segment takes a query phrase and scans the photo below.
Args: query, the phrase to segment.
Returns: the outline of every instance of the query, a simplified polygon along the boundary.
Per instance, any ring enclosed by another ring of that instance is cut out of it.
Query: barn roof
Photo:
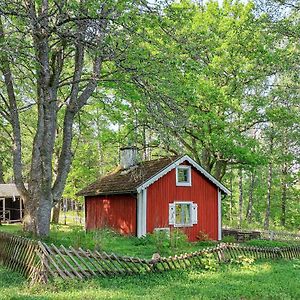
[[[0,198],[6,198],[19,197],[20,195],[20,194],[15,184],[13,183],[9,183],[11,184],[0,184]],[[26,186],[28,185],[26,184],[25,184]]]
[[[141,189],[146,188],[178,165],[185,161],[187,161],[218,187],[225,194],[229,194],[230,191],[192,159],[188,155],[182,156],[174,156],[161,158],[149,161],[144,161],[139,163],[135,166],[128,169],[122,169],[118,168],[109,174],[102,177],[89,185],[77,193],[78,196],[90,196],[111,194],[130,193],[139,192]]]
[[[96,181],[92,183],[77,193],[77,195],[81,196],[98,195],[102,194],[125,193],[136,192],[137,188],[142,184],[161,170],[176,160],[179,156],[173,156],[171,157],[166,157],[153,160],[149,161],[144,161],[139,163],[135,166],[128,169],[120,169],[120,166],[115,170],[107,175],[102,177]]]

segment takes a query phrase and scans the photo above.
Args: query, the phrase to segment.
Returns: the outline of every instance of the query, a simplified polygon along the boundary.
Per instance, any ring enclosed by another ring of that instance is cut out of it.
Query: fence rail
[[[26,277],[38,282],[43,281],[40,273],[42,268],[42,263],[37,254],[39,250],[39,246],[37,242],[33,240],[22,237],[16,236],[11,234],[5,233],[0,232],[0,264],[5,266],[14,271],[18,271],[19,272]]]
[[[5,233],[0,233],[0,263],[13,270],[18,271],[30,279],[31,282],[37,282],[46,283],[51,277],[59,277],[65,279],[72,278],[83,279],[97,276],[103,277],[138,274],[154,272],[163,272],[169,270],[188,268],[194,266],[203,266],[203,259],[209,254],[221,263],[227,262],[240,256],[246,256],[258,259],[287,259],[300,258],[300,246],[275,248],[255,247],[246,247],[235,244],[220,244],[215,247],[205,249],[191,253],[187,253],[168,257],[162,257],[156,255],[150,260],[127,256],[120,256],[113,253],[94,251],[62,246],[58,247],[53,244],[49,245],[39,241],[35,241]]]
[[[274,240],[281,241],[300,241],[300,234],[296,234],[288,232],[277,231],[269,230],[265,231],[261,230],[246,230],[230,228],[223,228],[222,231],[223,236],[233,236],[237,241],[241,242],[252,239]]]

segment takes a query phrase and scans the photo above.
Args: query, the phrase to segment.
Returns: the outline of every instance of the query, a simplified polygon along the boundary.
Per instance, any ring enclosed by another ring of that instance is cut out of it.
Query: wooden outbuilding
[[[222,196],[231,193],[228,189],[187,155],[160,158],[155,160],[139,162],[136,161],[136,149],[129,147],[121,149],[121,165],[117,169],[84,188],[77,194],[85,197],[86,230],[91,230],[106,227],[111,227],[124,234],[135,235],[139,237],[157,230],[164,230],[169,231],[179,227],[187,234],[190,241],[196,241],[198,236],[205,234],[212,240],[220,240],[222,235],[222,222],[221,203]]]
[[[0,184],[0,221],[3,222],[13,223],[14,222],[19,222],[22,220],[23,216],[24,204],[19,192],[15,184]]]

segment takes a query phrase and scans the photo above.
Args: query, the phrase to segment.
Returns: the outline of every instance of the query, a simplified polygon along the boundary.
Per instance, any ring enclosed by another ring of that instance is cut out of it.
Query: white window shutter
[[[175,204],[173,203],[169,203],[169,225],[174,225],[175,223]]]
[[[197,224],[198,220],[198,205],[195,203],[193,203],[192,206],[192,224]]]

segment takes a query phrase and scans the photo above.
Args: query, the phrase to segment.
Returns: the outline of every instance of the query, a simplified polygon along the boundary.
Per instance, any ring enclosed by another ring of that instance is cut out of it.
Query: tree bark
[[[232,166],[231,164],[230,180],[230,189],[231,191],[230,196],[230,200],[229,215],[229,219],[231,223],[233,219],[233,171]]]
[[[243,171],[241,167],[239,169],[238,175],[239,173],[239,228],[241,228],[243,219]]]
[[[4,184],[5,183],[4,176],[3,163],[1,159],[0,164],[0,184]]]
[[[0,61],[0,69],[3,74],[8,99],[9,121],[12,127],[13,135],[13,145],[12,149],[13,161],[13,166],[14,176],[15,182],[24,200],[28,198],[28,194],[23,181],[22,174],[22,158],[21,154],[22,152],[21,133],[19,117],[19,113],[16,100],[12,74],[10,66],[10,62],[8,57],[5,51],[3,51]],[[0,15],[0,41],[4,43],[5,41],[5,35],[2,21],[2,17]]]
[[[72,149],[73,125],[75,117],[95,90],[100,75],[103,58],[100,47],[102,44],[107,27],[109,10],[103,5],[99,14],[100,24],[95,38],[93,47],[95,51],[93,68],[91,76],[84,87],[79,84],[83,74],[86,35],[87,17],[82,20],[75,17],[73,22],[78,31],[71,47],[75,47],[73,80],[70,84],[70,93],[65,105],[62,149],[58,160],[57,175],[54,180],[53,175],[53,157],[57,125],[57,115],[60,103],[57,98],[61,77],[64,61],[64,41],[63,37],[53,48],[52,26],[59,26],[55,22],[55,16],[60,21],[66,18],[66,12],[57,10],[56,16],[52,15],[50,23],[49,0],[43,0],[39,2],[28,0],[23,8],[26,21],[30,23],[28,29],[31,35],[34,52],[30,58],[34,58],[30,66],[35,66],[36,90],[36,97],[38,120],[32,148],[31,165],[28,183],[28,191],[25,187],[22,174],[22,156],[21,133],[18,107],[9,58],[6,51],[1,52],[0,63],[0,70],[3,74],[8,100],[4,102],[8,108],[8,120],[12,126],[13,146],[12,151],[15,182],[24,200],[25,208],[24,212],[23,225],[24,230],[31,232],[39,236],[45,236],[49,235],[52,204],[61,198],[72,160]],[[5,39],[2,21],[0,16],[0,41],[5,45]],[[55,42],[60,35],[54,37]]]
[[[287,165],[285,162],[282,171],[281,185],[282,187],[281,204],[281,225],[284,226],[286,225],[286,213],[287,195],[287,184],[286,179],[288,171]]]
[[[273,150],[273,146],[274,140],[273,133],[271,133],[270,140],[270,159],[268,169],[268,174],[267,193],[267,204],[266,208],[264,225],[264,229],[267,230],[269,229],[270,222],[271,206],[271,196],[272,188],[273,170],[272,158]]]
[[[214,169],[214,176],[217,180],[221,181],[224,176],[226,172],[227,163],[223,160],[220,160],[216,161]]]
[[[255,185],[255,171],[252,171],[251,174],[250,182],[249,193],[249,199],[247,208],[246,217],[248,222],[250,223],[252,222],[253,206],[253,193]]]
[[[59,223],[59,219],[61,207],[61,201],[59,201],[59,202],[55,204],[52,210],[52,223],[57,224]]]

